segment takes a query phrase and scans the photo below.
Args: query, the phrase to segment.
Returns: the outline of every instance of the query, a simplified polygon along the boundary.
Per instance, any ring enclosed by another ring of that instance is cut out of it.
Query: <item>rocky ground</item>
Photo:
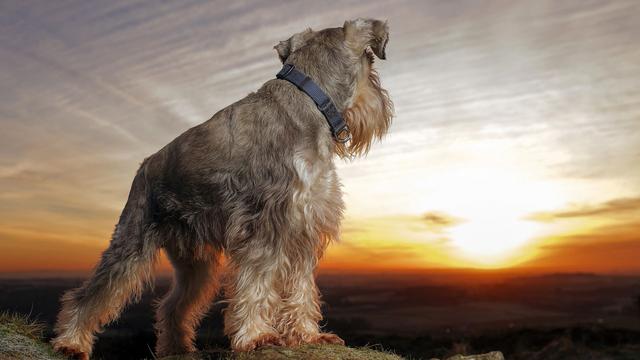
[[[283,360],[294,359],[317,360],[403,360],[404,358],[395,354],[364,347],[362,348],[353,348],[335,345],[324,345],[320,346],[306,346],[294,348],[267,348],[247,353],[235,355],[231,354],[209,353],[205,352],[186,356],[179,356],[160,359],[162,360],[207,360],[211,359],[240,360]],[[451,357],[445,360],[504,360],[503,356],[499,351],[486,354],[466,356],[458,355]]]
[[[228,351],[215,351],[163,358],[158,360],[276,360],[294,359],[317,360],[400,360],[404,358],[395,354],[366,347],[356,348],[334,345],[317,345],[292,348],[285,348],[273,347],[242,354],[234,354]],[[43,326],[23,317],[2,312],[0,316],[0,360],[65,360],[62,356],[56,354],[48,344],[42,340]],[[457,355],[446,360],[505,360],[500,352],[493,352],[488,354],[467,356]]]

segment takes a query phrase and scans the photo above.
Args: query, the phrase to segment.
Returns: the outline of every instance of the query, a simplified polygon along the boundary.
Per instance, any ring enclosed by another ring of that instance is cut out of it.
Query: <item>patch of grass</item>
[[[35,320],[31,320],[26,316],[5,311],[0,313],[0,331],[7,331],[16,334],[23,335],[35,340],[41,338],[46,328],[44,324],[40,323]]]
[[[0,359],[5,360],[19,360],[23,359],[42,360],[63,360],[64,358],[54,353],[51,347],[42,341],[42,335],[45,327],[36,321],[31,319],[27,316],[5,312],[0,313]]]
[[[279,360],[296,359],[321,360],[404,360],[404,358],[392,353],[378,350],[368,347],[352,348],[336,345],[308,345],[293,348],[273,347],[269,347],[246,353],[234,354],[230,352],[222,353],[218,351],[212,352],[205,351],[200,353],[182,356],[174,356],[160,359],[163,360],[212,360],[216,359],[231,360]]]
[[[269,347],[246,353],[234,354],[229,351],[206,351],[194,354],[168,357],[158,360],[289,360],[294,359],[317,360],[411,360],[379,348],[381,346],[353,348],[336,345],[307,345],[293,348],[275,347]],[[455,355],[446,360],[505,360],[501,352],[492,352],[486,354],[465,356],[461,355]]]
[[[266,348],[258,351],[231,356],[228,360],[256,360],[260,359],[269,360],[301,359],[318,360],[330,359],[341,360],[404,360],[400,356],[386,352],[378,351],[367,347],[361,348],[352,348],[336,345],[308,345],[295,348]]]

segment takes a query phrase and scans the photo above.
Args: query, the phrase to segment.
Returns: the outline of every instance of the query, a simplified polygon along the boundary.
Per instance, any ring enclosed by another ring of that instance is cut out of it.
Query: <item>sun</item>
[[[446,212],[462,219],[458,224],[448,229],[447,234],[455,257],[467,262],[469,266],[484,267],[507,267],[528,257],[523,250],[541,234],[542,225],[536,221],[527,220],[526,216],[541,209],[554,208],[561,200],[556,192],[547,182],[537,181],[523,177],[520,173],[502,168],[468,168],[454,172],[445,177],[444,181],[449,189],[456,189],[454,194],[448,194]]]
[[[518,219],[511,219],[483,217],[473,219],[450,230],[451,243],[463,258],[467,259],[472,265],[482,267],[503,267],[523,259],[519,251],[536,237],[539,225]]]

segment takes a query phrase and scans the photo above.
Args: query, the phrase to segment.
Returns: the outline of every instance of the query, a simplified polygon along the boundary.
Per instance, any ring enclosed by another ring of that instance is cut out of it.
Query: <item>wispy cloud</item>
[[[553,236],[544,244],[536,249],[537,254],[534,258],[522,265],[543,268],[554,271],[573,271],[577,269],[581,271],[600,272],[636,272],[640,270],[638,259],[640,252],[640,222],[636,219],[612,225],[603,226],[586,231],[560,236]]]
[[[563,219],[602,216],[614,216],[628,213],[640,210],[640,197],[634,197],[630,198],[623,198],[615,199],[596,205],[591,205],[573,206],[572,208],[564,210],[548,212],[542,212],[531,214],[527,218],[535,221],[548,222]]]
[[[422,220],[426,223],[428,227],[434,229],[439,230],[443,228],[454,226],[462,222],[463,220],[459,218],[452,216],[442,212],[428,212],[422,215]]]

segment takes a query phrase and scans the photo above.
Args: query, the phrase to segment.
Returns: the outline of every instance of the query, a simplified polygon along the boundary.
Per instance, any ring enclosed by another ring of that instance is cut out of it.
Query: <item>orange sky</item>
[[[340,26],[345,18],[369,16],[389,19],[391,30],[387,61],[376,62],[383,82],[396,104],[396,117],[389,136],[364,159],[338,163],[348,206],[341,243],[331,247],[321,266],[328,270],[495,268],[521,268],[554,271],[640,272],[640,110],[640,53],[637,49],[640,4],[635,1],[597,2],[567,1],[506,2],[497,0],[486,3],[419,1],[402,2],[369,1],[351,5],[305,2],[244,6],[231,2],[223,5],[116,1],[96,4],[14,3],[3,7],[0,22],[0,272],[88,271],[106,246],[138,164],[177,135],[256,88],[280,69],[272,45],[307,27]]]

